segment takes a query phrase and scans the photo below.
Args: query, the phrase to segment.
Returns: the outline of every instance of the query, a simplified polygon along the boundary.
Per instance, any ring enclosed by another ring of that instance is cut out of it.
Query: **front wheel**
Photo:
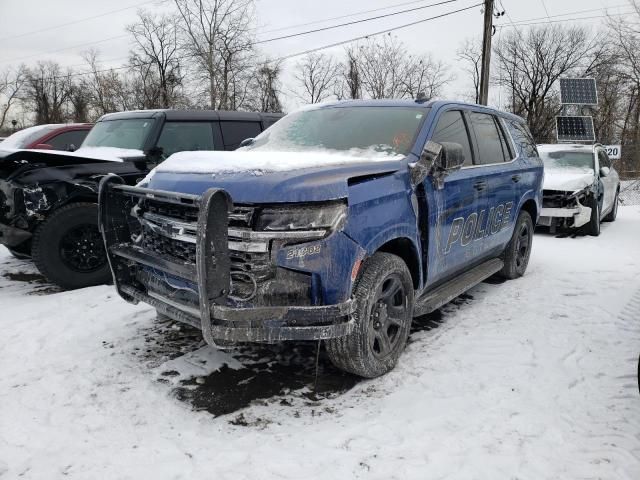
[[[414,295],[412,278],[405,262],[396,255],[380,252],[375,254],[363,265],[353,290],[356,309],[354,314],[356,326],[352,333],[343,337],[327,340],[326,345],[328,355],[334,365],[343,370],[367,378],[373,378],[383,375],[394,368],[406,344],[412,320]]]
[[[534,229],[532,218],[528,212],[523,210],[519,213],[511,239],[505,250],[503,257],[504,261],[504,265],[499,275],[507,279],[514,279],[523,276],[527,268],[530,256]]]
[[[591,236],[600,236],[600,219],[601,213],[600,208],[600,204],[598,200],[595,196],[592,196],[590,201],[591,213],[590,221],[584,226],[584,232]]]
[[[43,224],[39,226],[34,234],[32,252],[33,259],[40,272],[50,281],[66,289],[73,289],[106,283],[110,281],[111,277],[103,242],[98,227],[98,205],[90,203],[77,203],[64,206],[52,213]]]

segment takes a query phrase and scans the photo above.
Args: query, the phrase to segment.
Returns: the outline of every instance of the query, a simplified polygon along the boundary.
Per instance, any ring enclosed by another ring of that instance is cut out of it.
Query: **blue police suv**
[[[434,310],[495,273],[512,280],[523,275],[529,262],[534,226],[541,208],[543,166],[528,128],[522,118],[481,106],[441,101],[384,101],[350,101],[318,105],[291,113],[234,152],[181,152],[159,165],[137,187],[127,186],[117,175],[106,176],[100,184],[100,226],[117,291],[127,302],[145,302],[155,307],[159,313],[201,329],[207,343],[272,342],[287,340],[324,340],[329,357],[338,367],[363,377],[375,377],[392,370],[405,346],[413,318]]]

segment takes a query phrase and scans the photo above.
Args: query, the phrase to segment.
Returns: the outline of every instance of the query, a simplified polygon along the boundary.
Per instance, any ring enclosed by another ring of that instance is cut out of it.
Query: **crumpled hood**
[[[200,195],[210,188],[221,188],[227,191],[235,203],[267,203],[323,201],[348,197],[348,179],[396,172],[404,166],[404,157],[386,157],[387,159],[364,159],[326,155],[321,158],[314,154],[284,152],[276,155],[274,151],[262,156],[257,152],[181,152],[178,158],[187,162],[182,163],[173,156],[151,172],[140,185],[148,188]]]
[[[595,179],[593,170],[563,169],[545,169],[543,190],[554,190],[572,192],[581,190],[593,184]]]

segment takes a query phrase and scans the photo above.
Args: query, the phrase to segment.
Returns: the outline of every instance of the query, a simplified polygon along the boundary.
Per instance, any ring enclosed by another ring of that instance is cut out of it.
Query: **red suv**
[[[77,123],[75,124],[48,124],[35,126],[23,129],[13,134],[0,143],[0,149],[4,150],[21,149],[39,149],[72,151],[76,150],[82,143],[93,125],[84,123]]]

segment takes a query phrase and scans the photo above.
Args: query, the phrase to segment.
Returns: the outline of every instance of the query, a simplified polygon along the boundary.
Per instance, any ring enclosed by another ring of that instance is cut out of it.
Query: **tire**
[[[516,221],[512,237],[503,254],[504,265],[498,275],[506,279],[515,279],[523,276],[527,268],[530,256],[534,230],[533,220],[527,211],[521,210]]]
[[[73,289],[107,283],[112,279],[104,248],[103,241],[98,229],[98,205],[91,203],[74,203],[60,208],[52,213],[35,231],[32,241],[32,257],[38,269],[49,281],[67,289]]]
[[[600,235],[600,205],[596,197],[592,196],[588,206],[592,207],[590,220],[584,227],[584,233],[591,236],[596,236],[596,237]]]
[[[406,345],[412,321],[414,294],[412,278],[405,262],[396,255],[378,252],[365,262],[354,285],[353,291],[356,308],[354,315],[355,325],[353,332],[346,336],[325,341],[329,358],[335,366],[345,371],[367,378],[379,377],[393,369]],[[394,317],[388,316],[390,306],[397,309]]]
[[[612,208],[611,210],[603,220],[603,221],[608,222],[613,222],[616,220],[618,208],[619,192],[620,191],[616,191],[616,192]]]

